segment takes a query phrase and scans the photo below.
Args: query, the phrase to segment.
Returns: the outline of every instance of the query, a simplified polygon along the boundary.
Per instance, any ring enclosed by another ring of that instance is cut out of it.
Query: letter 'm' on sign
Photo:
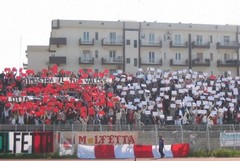
[[[86,144],[86,136],[79,136],[79,144]]]

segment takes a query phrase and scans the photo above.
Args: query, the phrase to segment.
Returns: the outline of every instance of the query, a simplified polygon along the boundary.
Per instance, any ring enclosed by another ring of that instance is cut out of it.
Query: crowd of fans
[[[84,126],[89,125],[115,125],[118,129],[123,125],[134,125],[143,126],[156,124],[160,125],[171,124],[175,125],[202,124],[214,125],[229,124],[236,124],[240,122],[239,96],[240,84],[240,77],[233,77],[230,72],[225,76],[217,76],[196,72],[190,70],[168,71],[163,71],[160,69],[148,68],[147,70],[139,69],[133,74],[125,73],[119,70],[111,76],[108,70],[97,73],[90,69],[86,71],[80,69],[78,73],[61,70],[59,71],[57,65],[55,65],[49,69],[44,69],[40,72],[36,73],[32,70],[18,70],[15,68],[5,68],[0,75],[0,124],[33,124],[37,125],[42,124],[80,124]]]

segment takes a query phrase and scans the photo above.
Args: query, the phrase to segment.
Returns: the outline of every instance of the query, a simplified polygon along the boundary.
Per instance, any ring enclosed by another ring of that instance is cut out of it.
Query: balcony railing
[[[80,37],[79,41],[79,45],[83,45],[92,46],[94,45],[94,39],[90,40],[82,40]]]
[[[79,64],[94,64],[94,58],[83,58],[79,57]]]
[[[198,43],[197,44],[194,40],[192,43],[192,48],[200,48],[205,49],[203,48],[208,49],[210,48],[210,42],[204,44]]]
[[[141,45],[141,47],[162,47],[162,41],[153,41],[155,42],[147,41],[140,41]]]
[[[102,58],[101,63],[102,61],[102,65],[123,65],[123,58]]]
[[[236,49],[236,50],[240,48],[238,47],[240,47],[238,42],[234,41],[232,42],[226,43],[222,43],[218,42],[216,45],[216,48],[219,49]]]
[[[218,60],[217,63],[217,67],[237,67],[238,65],[237,60],[228,60],[224,61]]]
[[[49,59],[49,63],[52,64],[66,64],[66,57],[64,56],[50,56]]]
[[[150,65],[148,66],[155,65],[162,66],[162,58],[160,59],[154,60],[154,62],[146,61],[145,61],[141,59],[140,60],[141,65]]]
[[[187,48],[188,46],[188,42],[182,43],[174,43],[171,41],[168,43],[170,44],[170,48]]]
[[[102,39],[102,46],[123,46],[123,41],[121,40],[108,40]]]
[[[210,66],[210,59],[206,59],[202,60],[198,59],[194,59],[193,61],[192,59],[192,66]]]
[[[174,59],[170,59],[170,66],[188,66],[188,60],[187,58],[184,62],[176,61],[172,60]]]
[[[55,45],[59,46],[62,45],[66,45],[67,43],[67,39],[66,38],[62,38],[58,37],[60,38],[50,38],[50,45]]]

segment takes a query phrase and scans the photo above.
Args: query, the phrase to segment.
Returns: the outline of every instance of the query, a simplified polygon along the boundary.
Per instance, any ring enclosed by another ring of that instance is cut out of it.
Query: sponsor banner
[[[73,155],[74,153],[75,135],[74,137],[75,133],[73,132],[59,132],[58,140],[59,146],[59,155],[62,156],[69,155]]]
[[[53,147],[54,143],[53,138],[53,132],[9,132],[7,133],[0,133],[0,153],[44,153],[53,152]]]
[[[133,144],[103,145],[85,145],[79,144],[78,146],[77,153],[77,157],[81,159],[115,159],[146,158],[160,158],[160,155],[158,151],[158,146],[154,145],[141,145]],[[190,151],[190,149],[189,144],[174,144],[170,145],[165,145],[164,148],[165,157],[167,158],[180,157],[187,157]]]
[[[41,83],[45,84],[58,83],[63,83],[67,81],[67,82],[72,83],[79,83],[79,79],[75,78],[65,77],[49,77],[45,78],[39,77],[33,77],[29,78],[23,78],[22,83],[26,85],[29,84],[36,84]],[[108,82],[112,82],[112,79],[110,78],[88,78],[84,79],[81,79],[80,83],[81,82],[83,84],[100,84]]]
[[[240,146],[240,132],[232,133],[226,133],[222,132],[221,134],[220,132],[220,146],[223,147],[233,147]]]
[[[138,141],[138,133],[136,132],[125,132],[127,131],[121,132],[122,131],[116,132],[109,132],[106,131],[102,132],[76,132],[75,135],[75,140],[76,144],[83,144],[92,145],[105,144],[109,145],[109,144],[113,145],[118,144],[136,144]]]

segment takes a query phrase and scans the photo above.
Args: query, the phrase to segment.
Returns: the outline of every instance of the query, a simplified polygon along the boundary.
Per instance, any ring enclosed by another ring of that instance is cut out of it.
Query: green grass
[[[240,150],[223,149],[222,149],[220,149],[211,151],[205,150],[198,150],[194,152],[191,152],[189,155],[189,157],[220,157],[218,158],[225,157],[240,157]]]

